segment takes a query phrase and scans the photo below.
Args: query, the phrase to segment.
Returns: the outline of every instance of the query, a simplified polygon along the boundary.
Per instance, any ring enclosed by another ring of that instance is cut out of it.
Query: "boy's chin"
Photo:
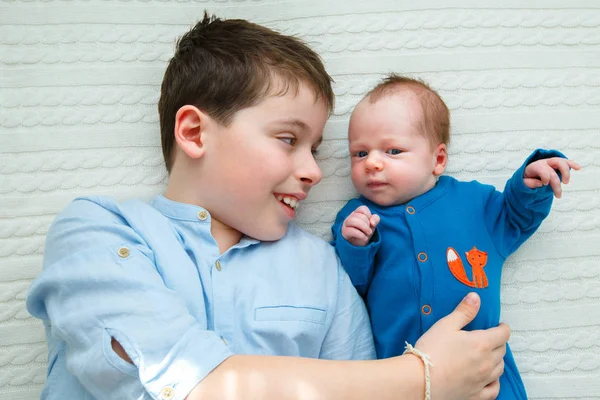
[[[247,235],[261,241],[266,241],[264,242],[272,241],[276,241],[282,239],[285,235],[287,231],[288,223],[283,226],[273,227],[269,229],[257,229]]]

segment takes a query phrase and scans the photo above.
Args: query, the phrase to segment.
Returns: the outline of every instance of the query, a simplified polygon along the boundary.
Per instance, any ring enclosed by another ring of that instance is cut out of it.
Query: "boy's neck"
[[[193,189],[197,186],[192,183],[182,184],[173,176],[171,176],[168,183],[164,196],[170,200],[181,203],[204,207],[210,214],[211,210],[202,203],[201,199],[197,198],[197,194]],[[211,214],[211,224],[210,226],[211,234],[217,245],[221,254],[222,254],[241,240],[243,234],[235,229],[228,226],[219,221]]]
[[[232,247],[240,241],[242,237],[242,233],[230,227],[225,225],[213,218],[211,221],[211,234],[216,243],[219,248],[220,255],[221,254],[225,253],[228,249]]]

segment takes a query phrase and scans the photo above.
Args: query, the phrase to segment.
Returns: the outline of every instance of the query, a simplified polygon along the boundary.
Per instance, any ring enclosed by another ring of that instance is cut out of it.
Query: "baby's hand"
[[[550,184],[553,190],[555,197],[560,198],[562,193],[561,181],[556,171],[557,170],[562,174],[562,183],[568,184],[570,179],[570,168],[577,170],[581,168],[579,164],[574,161],[558,157],[544,159],[538,160],[528,165],[525,170],[524,175],[524,184],[528,187],[532,189],[538,188]]]
[[[361,205],[345,219],[342,228],[342,235],[347,241],[356,246],[363,246],[367,245],[374,232],[376,227],[380,220],[379,216],[375,214],[372,214],[367,206]]]

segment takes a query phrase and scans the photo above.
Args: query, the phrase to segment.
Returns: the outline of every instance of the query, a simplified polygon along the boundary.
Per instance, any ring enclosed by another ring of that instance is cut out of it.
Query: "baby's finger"
[[[561,198],[562,192],[562,188],[560,179],[557,173],[553,170],[552,170],[550,178],[550,185],[552,188],[554,193],[557,198]]]
[[[570,169],[569,164],[568,164],[566,159],[558,158],[559,159],[555,159],[549,160],[549,164],[554,170],[558,170],[560,173],[562,182],[566,184],[570,181]]]
[[[554,174],[558,178],[555,171],[552,166],[546,163],[541,163],[539,166],[539,178],[543,185],[546,185],[551,184]]]
[[[362,206],[358,208],[347,217],[346,221],[359,220],[364,221],[368,226],[369,222],[370,215],[366,215],[361,208],[366,206]],[[368,207],[367,210],[368,212]]]
[[[535,178],[524,178],[524,183],[527,187],[531,189],[535,189],[543,186],[543,184],[539,179]]]
[[[377,226],[380,221],[380,219],[379,215],[375,214],[374,213],[370,219],[370,225],[373,229]]]
[[[372,229],[369,221],[365,215],[356,213],[346,219],[344,223],[345,226],[356,229],[362,232],[366,235],[370,235],[372,233]]]
[[[370,210],[367,206],[363,205],[359,206],[354,212],[355,213],[361,214],[367,217],[367,221],[372,215],[372,214]]]
[[[368,238],[364,233],[357,229],[353,228],[347,228],[344,236],[348,242],[353,243],[351,244],[361,246],[365,245],[368,240]]]
[[[572,160],[566,160],[570,168],[576,170],[580,170],[581,168],[580,164]]]

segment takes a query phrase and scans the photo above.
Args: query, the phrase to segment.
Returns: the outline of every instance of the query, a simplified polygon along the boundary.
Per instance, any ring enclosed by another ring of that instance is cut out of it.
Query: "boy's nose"
[[[322,172],[315,160],[311,155],[310,159],[306,159],[302,161],[300,166],[298,175],[301,182],[313,186],[317,184],[321,181],[322,177]]]
[[[383,168],[383,163],[380,156],[378,155],[374,152],[373,152],[368,155],[366,160],[365,163],[366,169],[369,171],[381,171]]]

